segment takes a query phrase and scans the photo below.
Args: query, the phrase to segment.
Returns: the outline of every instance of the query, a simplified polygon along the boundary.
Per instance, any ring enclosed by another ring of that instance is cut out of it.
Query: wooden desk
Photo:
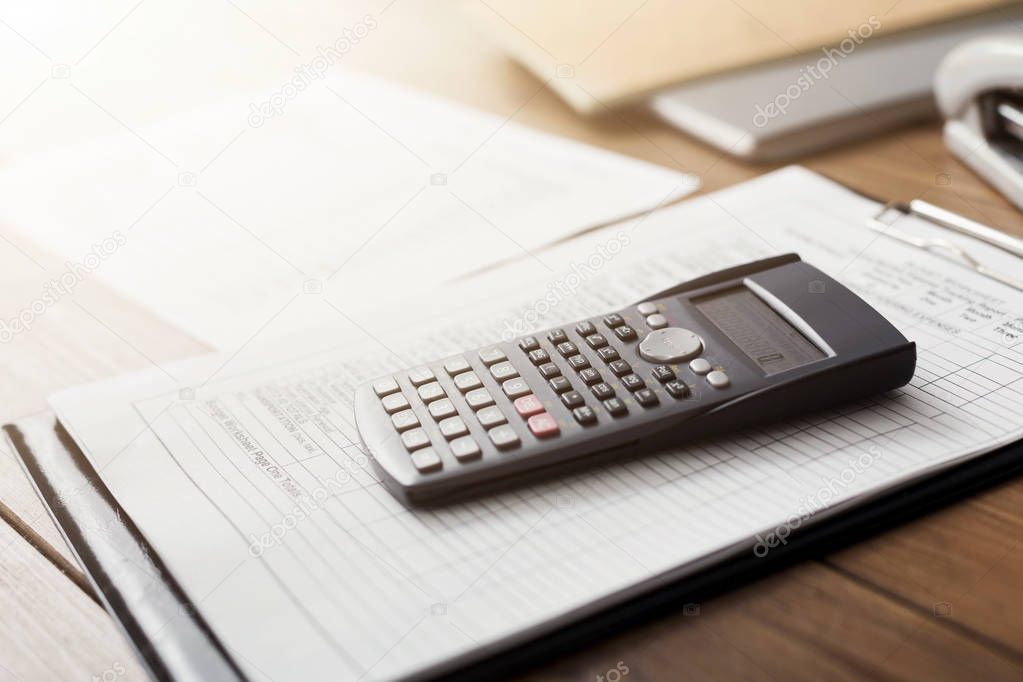
[[[634,680],[692,677],[718,679],[1020,679],[1023,675],[1023,610],[1019,609],[1023,571],[1023,482],[1016,481],[836,554],[823,556],[699,605],[697,613],[679,613],[627,631],[533,671],[532,680],[593,680],[622,663]],[[351,3],[309,10],[309,21],[299,22],[292,10],[263,7],[249,15],[234,14],[222,37],[225,45],[244,44],[263,48],[245,75],[218,73],[194,92],[245,87],[276,68],[284,73],[303,60],[283,50],[271,32],[308,54],[332,32],[371,12],[380,26],[350,55],[349,64],[404,81],[531,126],[701,175],[706,192],[749,178],[769,169],[739,163],[670,129],[643,112],[609,113],[596,120],[580,120],[538,82],[475,32],[458,5],[436,6],[417,0],[351,7]],[[8,451],[0,456],[0,498],[5,522],[0,529],[0,680],[81,679],[144,679],[144,675],[110,620],[82,588],[68,552]],[[49,312],[32,332],[0,347],[0,416],[4,421],[45,409],[45,395],[58,388],[201,353],[204,346],[91,280]],[[930,123],[801,160],[805,165],[868,193],[904,200],[918,197],[1023,235],[1023,218],[949,155],[942,144],[938,124]],[[0,226],[0,313],[10,318],[46,278],[40,268],[61,267],[58,260],[33,244],[27,226]],[[145,87],[143,79],[105,95],[104,108],[121,113],[124,125],[137,126],[171,112],[169,98],[142,102],[133,89]],[[96,50],[132,51],[147,40],[144,9],[139,15],[112,29],[113,42],[126,30],[125,43]],[[92,134],[84,122],[80,130],[40,130],[38,144]],[[7,164],[30,151],[31,131],[5,146]]]

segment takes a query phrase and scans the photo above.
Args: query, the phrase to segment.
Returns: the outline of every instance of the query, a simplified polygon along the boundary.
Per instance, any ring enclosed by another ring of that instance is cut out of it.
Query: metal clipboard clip
[[[960,246],[942,238],[916,237],[894,227],[897,219],[885,220],[893,213],[917,216],[938,226],[973,238],[1023,259],[1023,241],[994,229],[922,200],[913,200],[908,204],[897,202],[887,202],[867,223],[868,227],[882,235],[925,250],[945,255],[980,274],[1023,292],[1023,280],[1004,274],[985,265]]]

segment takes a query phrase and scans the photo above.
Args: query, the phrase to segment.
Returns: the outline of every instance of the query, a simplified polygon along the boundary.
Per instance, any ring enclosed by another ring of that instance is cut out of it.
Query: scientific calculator
[[[791,253],[730,268],[676,286],[622,309],[480,348],[381,377],[357,389],[354,411],[363,444],[390,491],[403,502],[416,503],[483,490],[531,471],[589,457],[601,452],[629,454],[647,447],[664,447],[712,434],[737,431],[757,423],[796,415],[905,385],[915,372],[916,348],[878,312],[845,287]]]

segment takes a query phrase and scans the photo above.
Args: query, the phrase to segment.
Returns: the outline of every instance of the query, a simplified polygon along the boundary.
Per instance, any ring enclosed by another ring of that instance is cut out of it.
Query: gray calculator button
[[[474,439],[470,436],[464,436],[453,440],[450,444],[451,450],[456,459],[460,461],[467,461],[479,457],[481,453],[480,447]]]
[[[513,365],[507,361],[502,361],[491,366],[490,369],[491,373],[496,380],[501,381],[518,376],[518,373]]]
[[[703,347],[702,340],[692,331],[675,326],[650,332],[639,345],[639,355],[651,363],[675,363],[690,359],[699,353]]]
[[[482,383],[477,374],[472,371],[465,372],[454,377],[454,385],[463,393],[481,387]]]
[[[657,313],[649,315],[646,319],[646,322],[648,326],[654,329],[660,329],[666,327],[668,323],[667,319],[664,315]]]
[[[479,388],[468,392],[465,396],[465,400],[470,407],[475,410],[494,404],[493,398],[487,389],[483,388]]]
[[[489,430],[488,434],[493,444],[500,449],[506,449],[515,447],[519,445],[520,441],[519,437],[511,427],[507,425],[502,425]]]
[[[501,385],[505,393],[510,399],[514,399],[532,392],[525,380],[521,378],[514,378],[506,381]]]
[[[430,403],[428,409],[432,417],[438,421],[457,414],[457,410],[450,399],[444,398]]]
[[[411,409],[407,409],[396,413],[391,417],[394,427],[400,432],[416,427],[420,425],[419,419]]]
[[[408,375],[409,381],[415,386],[420,386],[428,382],[435,380],[435,376],[432,370],[425,367],[410,370]]]
[[[462,419],[457,416],[453,416],[441,421],[438,426],[443,436],[448,440],[464,435],[468,433],[468,428]]]
[[[426,447],[430,444],[430,439],[426,432],[421,428],[415,428],[401,434],[401,439],[406,449],[410,452]]]
[[[431,382],[418,388],[418,393],[423,402],[426,403],[445,397],[445,392],[439,383],[435,382]]]
[[[374,391],[378,397],[382,398],[400,390],[400,388],[396,380],[392,377],[388,377],[374,382],[373,387]]]
[[[424,473],[440,470],[442,467],[442,462],[439,456],[432,447],[428,447],[413,452],[411,456],[412,461],[417,470]]]
[[[477,417],[481,425],[485,428],[489,428],[497,425],[506,423],[506,417],[497,406],[491,406],[482,409],[477,413]]]
[[[499,347],[491,347],[480,350],[478,354],[479,358],[484,365],[489,366],[507,359],[505,354]]]
[[[711,371],[712,367],[709,361],[704,358],[696,358],[689,363],[690,370],[699,375],[704,375]]]
[[[719,370],[715,370],[706,375],[707,382],[713,387],[720,389],[729,386],[731,380],[725,372]]]
[[[647,316],[651,315],[657,312],[657,307],[655,303],[649,302],[644,302],[637,305],[637,311],[640,315]]]
[[[399,392],[395,394],[387,395],[381,401],[383,407],[388,414],[392,414],[401,410],[407,409],[409,407],[409,403],[405,396]]]
[[[471,368],[470,364],[462,357],[458,357],[447,360],[444,364],[445,371],[452,377],[463,372],[470,370]]]

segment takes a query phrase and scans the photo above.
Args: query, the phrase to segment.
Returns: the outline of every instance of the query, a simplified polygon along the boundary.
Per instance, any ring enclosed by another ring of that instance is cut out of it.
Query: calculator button
[[[519,340],[518,345],[522,351],[528,353],[539,348],[540,346],[538,340],[532,336],[527,336]]]
[[[572,413],[577,422],[583,425],[587,425],[595,423],[597,420],[597,416],[594,410],[590,407],[585,405],[580,407],[575,408]]]
[[[462,356],[445,361],[444,366],[445,371],[452,377],[458,374],[462,373],[471,369],[470,365]]]
[[[568,364],[577,371],[582,370],[590,366],[588,359],[582,355],[576,355],[567,359]]]
[[[578,347],[574,343],[567,341],[557,344],[557,351],[564,357],[569,357],[578,354]]]
[[[668,325],[668,321],[666,317],[659,313],[657,313],[650,315],[645,319],[648,326],[654,329],[660,329],[665,327]]]
[[[520,439],[513,429],[507,425],[502,425],[489,430],[488,435],[495,446],[500,449],[508,449],[516,447],[520,444]]]
[[[434,381],[436,377],[431,369],[423,367],[411,370],[408,375],[409,381],[415,386],[420,386],[430,381]]]
[[[484,428],[489,428],[497,425],[506,423],[506,417],[497,406],[491,406],[481,409],[477,414],[477,419]]]
[[[419,387],[418,392],[420,399],[425,403],[445,397],[445,393],[444,390],[438,382],[432,382]]]
[[[631,366],[627,361],[621,360],[617,360],[610,363],[609,367],[614,374],[619,377],[633,372]]]
[[[521,417],[529,417],[539,413],[544,412],[544,407],[540,400],[535,395],[531,394],[530,395],[522,396],[516,399],[513,404],[516,411]]]
[[[627,325],[623,325],[615,328],[614,332],[619,339],[623,341],[634,341],[637,337],[637,333],[633,327]]]
[[[687,397],[690,392],[687,385],[679,381],[670,381],[665,384],[664,387],[672,397],[679,399]]]
[[[456,387],[463,393],[481,387],[482,383],[477,374],[473,371],[469,371],[455,376],[453,380]]]
[[[565,392],[571,390],[571,383],[565,376],[559,376],[549,380],[549,385],[554,392],[560,394]]]
[[[647,316],[653,314],[657,312],[657,307],[655,303],[649,302],[644,302],[637,305],[637,312],[643,316]]]
[[[503,390],[509,399],[513,399],[532,392],[525,380],[520,377],[507,380],[502,385]]]
[[[457,416],[453,416],[439,422],[438,427],[442,435],[448,440],[464,435],[468,433],[468,428],[461,418]]]
[[[567,335],[563,329],[554,329],[548,333],[547,338],[551,343],[556,345],[567,341],[568,339]]]
[[[570,409],[576,408],[585,404],[583,396],[577,391],[573,390],[563,394],[561,397],[563,404]]]
[[[541,364],[538,369],[540,373],[546,380],[561,375],[561,371],[559,367],[552,362]]]
[[[531,432],[538,438],[546,438],[558,435],[560,431],[557,421],[549,414],[545,412],[540,413],[532,416],[527,420],[527,424]]]
[[[530,352],[529,357],[530,361],[535,365],[539,365],[550,361],[550,357],[546,350],[541,348]]]
[[[601,374],[595,369],[591,368],[587,368],[580,371],[579,374],[580,379],[587,385],[591,385],[601,381],[602,379]]]
[[[701,352],[703,346],[702,339],[690,330],[674,327],[667,328],[650,332],[639,345],[639,355],[651,363],[675,363],[690,359]]]
[[[718,370],[714,370],[707,374],[706,379],[709,384],[714,388],[723,389],[730,385],[730,379],[725,372]]]
[[[601,334],[592,334],[586,337],[586,341],[589,346],[594,349],[602,348],[608,345],[607,339]]]
[[[496,380],[501,381],[518,376],[518,373],[514,366],[508,361],[504,361],[493,365],[489,368],[492,375]]]
[[[627,407],[621,399],[615,397],[603,401],[602,403],[607,412],[614,417],[620,417],[625,415],[628,411]]]
[[[585,337],[595,333],[596,329],[592,322],[584,321],[577,324],[576,331],[580,336]]]
[[[480,360],[484,365],[489,366],[508,359],[505,354],[499,347],[491,347],[482,349],[477,353]]]
[[[487,389],[483,388],[479,388],[468,392],[465,396],[466,403],[475,410],[494,404],[493,398]]]
[[[480,447],[474,439],[470,436],[463,436],[451,441],[450,446],[452,453],[458,461],[467,461],[479,457],[481,453]]]
[[[378,397],[382,398],[400,390],[400,388],[396,380],[391,377],[390,377],[374,382],[373,387],[374,391]]]
[[[658,365],[652,370],[652,374],[656,380],[662,383],[666,383],[670,381],[674,381],[676,377],[675,373],[672,368],[666,365]]]
[[[403,394],[399,393],[386,396],[381,400],[382,406],[389,415],[409,407],[409,402]]]
[[[606,363],[610,363],[619,360],[620,356],[617,350],[614,347],[608,346],[598,350],[597,353],[600,358]]]
[[[712,369],[710,362],[704,358],[696,358],[689,363],[690,370],[697,374],[702,375],[709,373]]]
[[[401,440],[406,449],[411,452],[429,445],[430,441],[429,437],[422,428],[417,428],[407,431],[401,434]]]
[[[419,472],[426,473],[442,469],[442,461],[439,456],[433,448],[429,447],[418,450],[412,453],[411,457],[413,464]]]
[[[658,397],[654,391],[648,388],[644,388],[635,392],[634,397],[638,403],[644,407],[651,407],[656,406],[659,402]]]
[[[598,400],[605,400],[614,397],[615,393],[614,389],[610,385],[605,382],[601,382],[591,386],[591,391]]]
[[[621,383],[630,391],[634,392],[645,387],[645,383],[642,378],[635,374],[629,374],[620,378]]]
[[[396,430],[400,432],[416,427],[420,425],[418,418],[410,408],[396,413],[390,417]]]
[[[624,324],[625,324],[625,320],[621,315],[616,313],[612,313],[605,316],[603,320],[606,326],[610,328],[615,328]]]
[[[429,403],[428,410],[432,417],[438,421],[457,414],[457,410],[450,399],[446,398]]]

